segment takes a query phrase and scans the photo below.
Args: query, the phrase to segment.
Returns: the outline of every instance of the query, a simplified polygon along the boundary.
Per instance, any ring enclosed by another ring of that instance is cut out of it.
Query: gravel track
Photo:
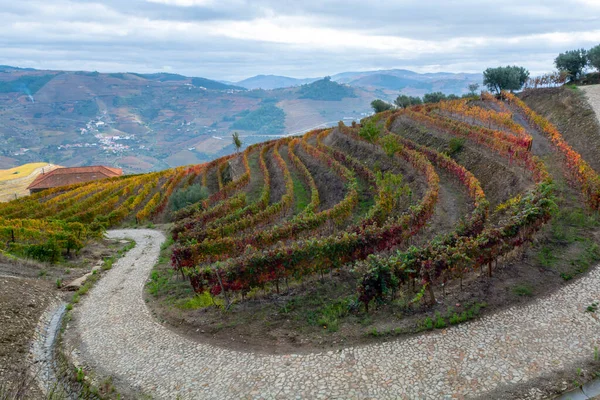
[[[589,103],[594,110],[597,118],[600,123],[600,85],[591,85],[589,86],[581,86],[580,89],[583,90]]]
[[[600,268],[595,268],[587,275],[551,295],[526,305],[512,308],[470,323],[402,340],[321,353],[297,355],[262,355],[233,351],[191,341],[177,335],[153,319],[142,298],[144,283],[158,257],[164,234],[153,230],[119,230],[109,232],[109,238],[133,238],[138,245],[118,261],[81,302],[75,310],[69,341],[80,346],[75,357],[100,373],[112,375],[117,383],[158,398],[238,399],[242,398],[275,399],[432,398],[482,396],[510,385],[532,382],[548,373],[572,368],[593,358],[594,347],[600,345],[600,320],[596,314],[584,311],[592,302],[600,300]]]

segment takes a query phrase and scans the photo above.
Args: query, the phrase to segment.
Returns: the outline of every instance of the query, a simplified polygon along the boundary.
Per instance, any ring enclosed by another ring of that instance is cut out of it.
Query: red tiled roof
[[[122,169],[103,166],[90,166],[88,167],[59,168],[45,174],[39,174],[36,178],[28,187],[29,190],[36,189],[45,189],[92,181],[107,178],[114,177],[122,175]]]

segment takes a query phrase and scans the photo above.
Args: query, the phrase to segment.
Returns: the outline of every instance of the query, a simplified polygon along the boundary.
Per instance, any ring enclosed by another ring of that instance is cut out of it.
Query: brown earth
[[[5,393],[4,391],[22,388],[27,390],[27,398],[41,398],[31,379],[27,374],[29,346],[39,319],[49,304],[58,299],[66,300],[73,294],[58,288],[57,281],[59,280],[64,284],[89,272],[93,266],[101,264],[103,259],[113,255],[125,245],[117,241],[104,240],[90,243],[77,255],[59,264],[49,264],[30,260],[16,259],[0,254],[0,399]]]
[[[308,155],[301,145],[295,146],[295,153],[304,164],[312,175],[319,192],[320,204],[319,211],[328,210],[343,199],[347,191],[344,183],[338,175],[317,159]]]
[[[600,125],[593,109],[586,99],[584,92],[580,89],[573,89],[569,87],[560,87],[525,91],[521,96],[522,100],[535,111],[548,118],[562,134],[564,138],[596,171],[600,171]]]
[[[16,278],[0,275],[0,386],[14,387],[28,379],[23,373],[28,368],[27,359],[30,345],[38,320],[50,302],[57,298],[57,291],[51,282],[32,278]]]
[[[271,192],[269,202],[270,205],[280,202],[286,190],[284,177],[283,172],[275,160],[273,152],[274,152],[274,148],[271,148],[265,155],[265,161],[269,172]],[[287,152],[287,147],[281,146],[278,152]]]
[[[506,201],[517,193],[521,193],[532,187],[531,174],[522,168],[513,165],[509,165],[506,159],[491,151],[476,144],[466,141],[463,147],[458,153],[453,155],[454,159],[474,174],[481,184],[492,209],[499,204]],[[394,123],[390,130],[416,142],[420,144],[434,149],[439,152],[449,151],[449,141],[455,137],[442,132],[422,128],[409,119],[399,118]]]

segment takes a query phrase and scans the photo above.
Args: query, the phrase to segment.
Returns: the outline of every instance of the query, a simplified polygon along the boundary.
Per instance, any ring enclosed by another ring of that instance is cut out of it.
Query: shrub
[[[453,155],[459,152],[463,149],[465,142],[465,138],[452,138],[449,142],[449,155]]]
[[[197,203],[202,200],[206,199],[208,196],[208,192],[207,188],[197,184],[190,186],[186,188],[180,189],[174,192],[170,200],[170,207],[172,211],[177,211],[189,205]]]
[[[359,136],[372,143],[374,143],[378,139],[381,133],[380,129],[375,123],[368,119],[362,126],[359,132]]]

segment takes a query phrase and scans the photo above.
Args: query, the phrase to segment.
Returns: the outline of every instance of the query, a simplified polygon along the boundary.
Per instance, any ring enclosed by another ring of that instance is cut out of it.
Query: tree
[[[504,90],[510,90],[511,92],[521,89],[529,77],[529,71],[523,67],[515,66],[505,66],[507,67],[488,68],[483,73],[484,79],[483,83],[487,86],[489,90],[498,93]]]
[[[417,105],[422,103],[421,98],[417,97],[410,96],[404,95],[399,95],[396,99],[394,103],[400,108],[406,108],[412,105]]]
[[[596,69],[600,72],[600,44],[590,49],[587,53],[588,61],[590,66]]]
[[[420,97],[416,96],[410,96],[411,101],[411,105],[419,105],[423,103],[422,99]]]
[[[473,83],[468,85],[469,94],[472,96],[475,96],[480,86],[478,83]]]
[[[411,100],[409,96],[405,95],[399,95],[396,99],[394,103],[400,108],[406,108],[410,106],[411,104]]]
[[[239,151],[242,146],[242,142],[239,136],[239,134],[237,131],[233,133],[232,136],[233,143],[236,148],[236,153],[239,153]]]
[[[434,92],[432,93],[428,93],[423,96],[423,103],[436,103],[446,99],[446,95],[444,93],[440,92]]]
[[[586,50],[582,49],[576,50],[571,50],[561,53],[557,56],[555,60],[555,64],[559,71],[568,71],[571,81],[579,79],[580,76],[588,63],[588,59]]]
[[[371,106],[376,114],[377,113],[383,112],[389,110],[393,108],[393,105],[382,100],[378,99],[375,100],[371,102]]]

